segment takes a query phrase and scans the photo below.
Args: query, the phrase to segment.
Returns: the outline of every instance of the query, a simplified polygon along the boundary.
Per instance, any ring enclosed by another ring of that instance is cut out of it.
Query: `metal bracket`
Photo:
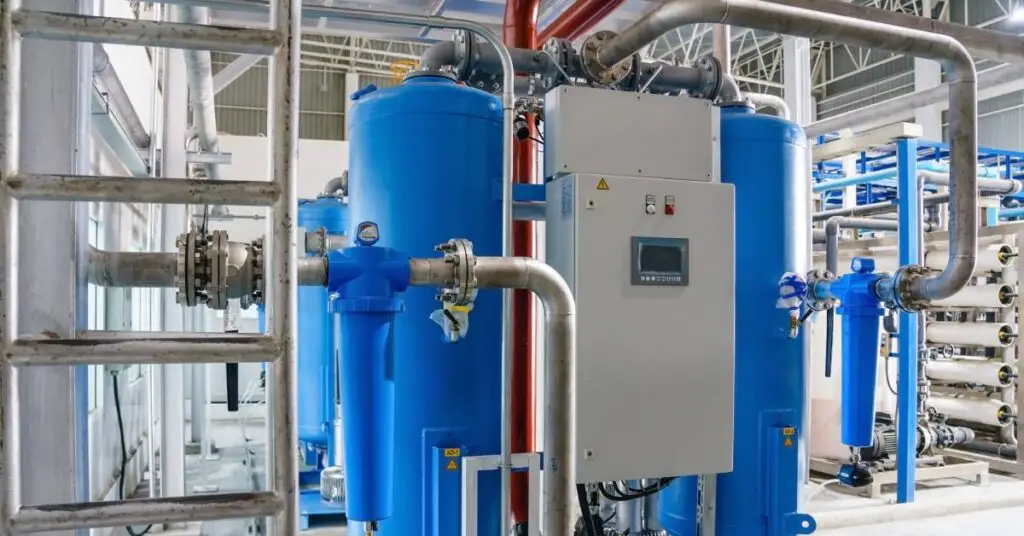
[[[497,455],[464,457],[462,469],[462,536],[478,536],[479,482],[479,472],[484,471],[500,471],[501,456]],[[540,487],[541,453],[519,453],[511,455],[512,471],[528,470],[528,527],[527,536],[540,536],[540,516],[541,502]]]

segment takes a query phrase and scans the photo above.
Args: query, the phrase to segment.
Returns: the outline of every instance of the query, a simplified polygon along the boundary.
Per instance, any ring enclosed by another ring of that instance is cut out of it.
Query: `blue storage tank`
[[[787,515],[796,511],[801,479],[799,465],[805,393],[804,330],[795,339],[788,336],[790,319],[788,311],[776,307],[779,280],[785,272],[807,273],[810,242],[807,139],[799,125],[780,118],[756,114],[747,107],[728,107],[721,109],[721,181],[735,185],[736,213],[736,263],[741,276],[736,279],[736,315],[734,451],[733,472],[717,477],[717,536],[783,536],[814,528],[812,520]],[[674,536],[693,536],[696,532],[696,478],[681,478],[660,497],[660,522]]]
[[[335,346],[332,315],[329,309],[327,288],[320,286],[299,286],[298,291],[298,418],[299,440],[310,446],[326,448],[329,444],[334,416],[334,380],[335,376],[334,359]],[[313,200],[301,200],[298,209],[298,226],[308,233],[323,228],[328,234],[337,235],[346,233],[346,206],[343,200],[332,197],[324,197]]]
[[[410,76],[402,85],[378,90],[371,87],[356,94],[350,122],[350,172],[349,197],[352,222],[373,221],[380,225],[380,245],[395,248],[413,257],[434,257],[434,246],[457,236],[471,240],[478,256],[501,255],[501,105],[496,97],[437,75]],[[445,343],[441,327],[429,318],[439,308],[434,289],[418,287],[405,292],[406,311],[397,315],[394,336],[395,440],[394,514],[381,524],[381,536],[452,536],[460,534],[460,456],[495,454],[500,452],[501,334],[501,296],[498,291],[482,290],[476,300],[466,337],[457,343]],[[479,534],[499,533],[497,474],[481,474]]]

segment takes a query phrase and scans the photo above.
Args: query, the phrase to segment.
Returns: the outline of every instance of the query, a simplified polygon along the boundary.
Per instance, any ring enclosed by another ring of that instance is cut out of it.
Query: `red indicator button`
[[[674,215],[675,213],[675,206],[673,205],[666,205],[665,208],[665,214],[670,215]]]

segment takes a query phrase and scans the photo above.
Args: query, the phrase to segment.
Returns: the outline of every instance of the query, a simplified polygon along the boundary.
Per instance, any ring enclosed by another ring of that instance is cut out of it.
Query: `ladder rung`
[[[56,339],[39,336],[21,337],[6,349],[7,356],[15,366],[41,366],[87,364],[101,365],[125,365],[142,363],[163,364],[181,363],[185,364],[208,363],[256,363],[273,361],[279,356],[281,347],[272,336],[255,335],[127,332],[82,332],[76,339]]]
[[[13,24],[22,36],[58,40],[86,41],[118,44],[204,50],[249,54],[271,55],[281,44],[280,36],[272,30],[164,22],[26,10],[20,10],[11,15]]]
[[[180,204],[215,204],[257,206],[269,206],[277,200],[280,190],[275,183],[264,181],[201,180],[189,179],[165,179],[151,180],[132,177],[119,177],[37,174],[18,174],[7,180],[7,187],[11,195],[19,199],[59,201],[95,201]]]
[[[16,533],[58,531],[79,528],[94,528],[209,520],[274,516],[283,508],[283,501],[272,492],[226,494],[82,503],[54,504],[22,507],[11,520],[11,530]]]

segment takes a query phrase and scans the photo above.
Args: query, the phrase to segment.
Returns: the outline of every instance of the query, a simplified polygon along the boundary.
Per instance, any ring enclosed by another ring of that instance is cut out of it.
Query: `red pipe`
[[[528,291],[516,290],[513,294],[513,313],[512,323],[513,349],[512,402],[513,406],[511,438],[513,452],[535,452],[535,390],[535,358],[533,354],[533,297]],[[537,49],[536,29],[540,0],[509,0],[506,5],[503,27],[503,41],[509,47]],[[536,149],[532,140],[516,141],[514,154],[513,171],[516,183],[536,183],[535,162]],[[527,521],[528,507],[528,475],[521,473],[512,474],[511,506],[515,524]],[[513,254],[517,256],[534,257],[534,227],[532,222],[514,222],[513,227]],[[527,117],[532,130],[533,118]]]
[[[561,14],[558,18],[546,27],[540,35],[539,41],[541,45],[551,38],[562,38],[574,40],[582,35],[598,24],[612,12],[623,4],[626,0],[578,0]]]

